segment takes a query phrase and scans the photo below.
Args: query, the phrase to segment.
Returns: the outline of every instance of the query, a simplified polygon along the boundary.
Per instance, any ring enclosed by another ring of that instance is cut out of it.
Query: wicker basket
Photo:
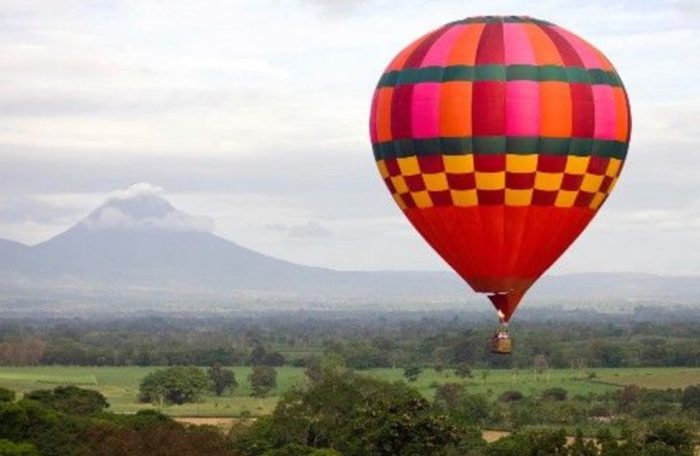
[[[512,342],[510,338],[506,335],[501,334],[493,337],[491,343],[491,352],[495,354],[511,354],[512,350]]]

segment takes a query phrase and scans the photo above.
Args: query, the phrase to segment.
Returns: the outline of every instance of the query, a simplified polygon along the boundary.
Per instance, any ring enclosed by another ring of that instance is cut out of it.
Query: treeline
[[[700,326],[697,321],[679,317],[658,322],[637,320],[604,315],[577,320],[526,320],[512,325],[515,348],[513,357],[492,356],[487,343],[494,329],[491,320],[469,319],[467,315],[425,315],[419,319],[390,314],[320,318],[311,314],[292,314],[251,318],[222,317],[210,318],[150,317],[100,321],[92,320],[6,321],[0,325],[0,365],[27,365],[50,364],[73,365],[159,365],[282,365],[307,366],[310,360],[329,354],[340,355],[351,368],[402,367],[413,365],[443,367],[461,365],[490,368],[531,367],[538,356],[545,356],[549,366],[557,368],[581,367],[700,366]]]
[[[700,405],[700,387],[685,390],[680,397],[671,395],[663,400],[681,400],[682,407],[676,414],[645,421],[625,419],[618,434],[604,428],[585,438],[583,432],[565,429],[516,426],[514,433],[490,444],[485,441],[480,430],[481,421],[488,420],[493,403],[482,403],[457,386],[444,386],[432,402],[402,382],[389,383],[360,375],[335,364],[326,364],[316,371],[311,371],[306,384],[284,394],[271,415],[237,423],[226,435],[212,427],[185,426],[156,411],[142,411],[132,415],[118,415],[108,412],[109,404],[100,393],[71,386],[30,392],[18,401],[12,391],[0,389],[0,453],[4,456],[113,456],[120,455],[188,456],[192,455],[231,456],[519,456],[693,456]],[[528,408],[535,403],[566,404],[568,400],[562,392],[552,390],[530,401]],[[656,401],[648,390],[633,393],[639,403]],[[529,400],[511,393],[496,399],[505,404]],[[614,398],[620,408],[631,405],[624,395]],[[571,442],[567,438],[571,431],[576,436]]]

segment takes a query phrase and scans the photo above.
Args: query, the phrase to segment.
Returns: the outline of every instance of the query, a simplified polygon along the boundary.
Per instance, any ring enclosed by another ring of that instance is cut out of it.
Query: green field
[[[528,395],[538,393],[545,389],[557,386],[567,389],[571,395],[606,392],[631,384],[649,388],[680,388],[700,383],[700,368],[621,368],[617,369],[590,369],[583,371],[575,371],[567,369],[550,370],[548,374],[536,378],[532,370],[490,370],[484,377],[481,370],[474,370],[472,379],[461,380],[448,370],[439,373],[426,368],[414,386],[429,398],[433,396],[436,385],[448,382],[462,382],[469,392],[497,395],[507,390],[518,390]],[[0,367],[0,386],[20,392],[51,388],[60,385],[75,385],[98,390],[107,397],[114,412],[128,413],[153,406],[137,403],[138,385],[142,378],[156,368],[150,367],[86,367],[42,366],[38,367]],[[250,371],[250,367],[237,367],[233,369],[240,385],[232,395],[223,397],[205,396],[200,403],[165,407],[163,411],[174,416],[239,416],[248,411],[253,417],[271,412],[280,394],[295,385],[301,385],[304,381],[303,369],[287,367],[278,369],[278,386],[267,399],[251,398],[247,377]],[[403,371],[399,369],[371,369],[362,374],[391,381],[403,379]],[[588,379],[589,372],[595,372],[595,378]]]

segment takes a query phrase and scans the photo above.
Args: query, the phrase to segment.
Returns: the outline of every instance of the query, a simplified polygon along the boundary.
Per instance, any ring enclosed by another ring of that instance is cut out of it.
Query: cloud
[[[131,185],[123,189],[116,190],[110,194],[110,197],[114,199],[123,200],[134,198],[140,196],[144,196],[159,195],[163,193],[163,188],[146,182],[140,182]]]
[[[277,223],[268,225],[268,229],[285,233],[291,238],[300,239],[314,239],[330,237],[334,233],[319,222],[314,220],[309,220],[302,224],[294,225],[290,225]]]
[[[153,217],[137,218],[123,212],[117,208],[109,207],[105,207],[89,218],[83,221],[82,225],[91,230],[121,230],[132,231],[165,230],[179,232],[210,232],[215,228],[212,219],[208,217],[200,216],[195,217],[178,211],[173,211],[160,218]]]

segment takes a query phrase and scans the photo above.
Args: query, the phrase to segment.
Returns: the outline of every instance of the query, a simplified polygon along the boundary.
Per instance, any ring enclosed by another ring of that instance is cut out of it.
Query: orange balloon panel
[[[424,238],[476,291],[486,293],[507,322],[524,294],[582,232],[608,196],[617,181],[627,153],[631,125],[628,99],[620,78],[602,53],[576,35],[552,24],[527,17],[488,17],[470,18],[445,25],[413,42],[394,59],[378,82],[371,109],[370,130],[375,158],[381,175],[399,207]]]

